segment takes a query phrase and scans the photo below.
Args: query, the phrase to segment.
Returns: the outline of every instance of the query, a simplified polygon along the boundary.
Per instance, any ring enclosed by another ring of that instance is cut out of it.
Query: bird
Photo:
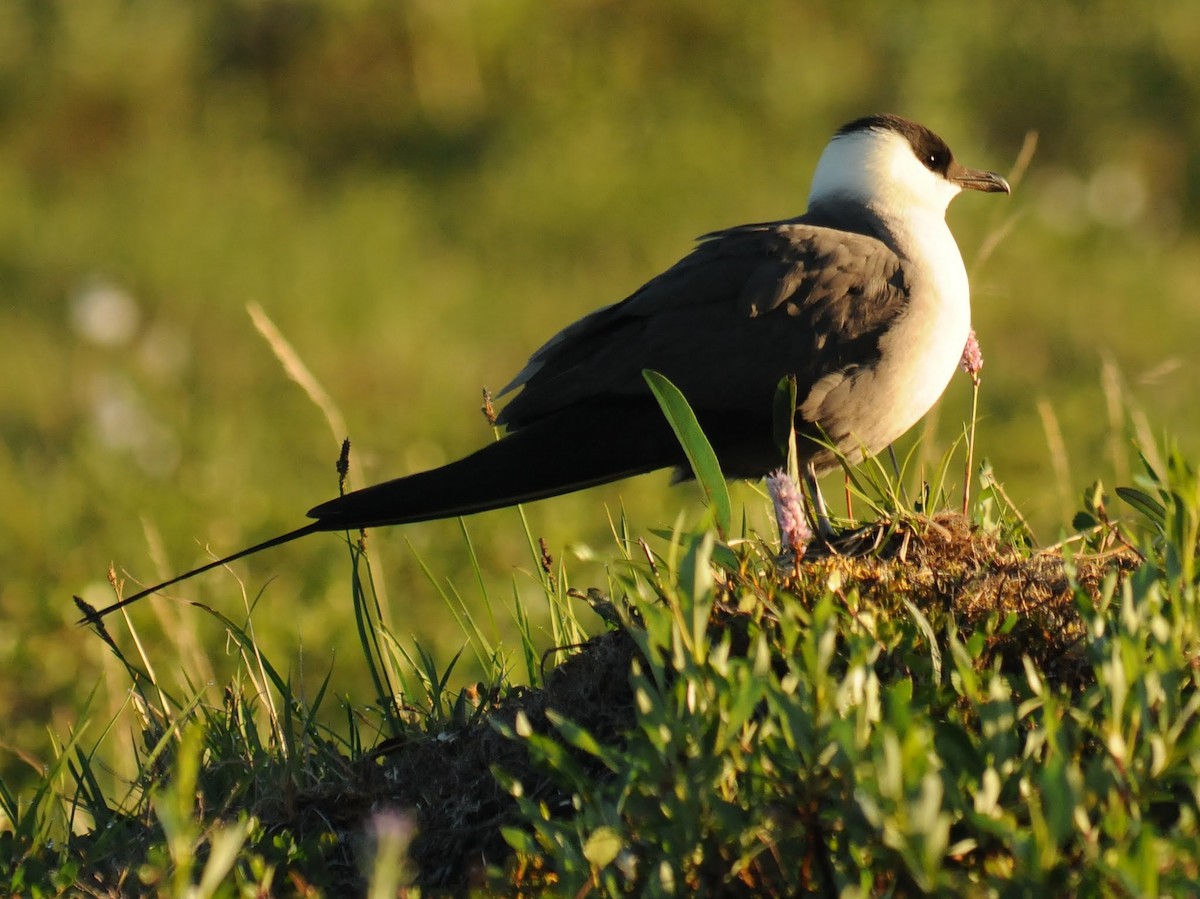
[[[1002,175],[960,165],[941,136],[910,119],[887,113],[863,116],[837,129],[817,160],[805,213],[795,218],[742,225],[704,234],[686,256],[619,302],[598,309],[564,328],[537,349],[499,396],[513,395],[495,421],[506,429],[503,437],[458,461],[340,495],[309,510],[312,522],[87,613],[84,624],[212,568],[316,532],[355,530],[461,516],[551,497],[665,468],[687,478],[687,457],[642,375],[647,369],[665,375],[687,398],[728,479],[759,479],[785,462],[774,432],[774,397],[783,378],[795,378],[797,459],[809,483],[838,465],[839,454],[853,463],[886,448],[921,419],[941,396],[961,358],[971,328],[968,275],[945,216],[949,202],[963,190],[1011,193]]]

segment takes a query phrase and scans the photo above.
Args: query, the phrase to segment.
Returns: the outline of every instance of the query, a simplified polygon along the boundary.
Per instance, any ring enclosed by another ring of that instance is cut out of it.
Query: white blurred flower
[[[107,347],[118,347],[128,344],[137,331],[141,317],[139,308],[129,291],[104,279],[93,277],[84,282],[76,291],[71,299],[70,318],[72,326],[79,335],[92,343]]]

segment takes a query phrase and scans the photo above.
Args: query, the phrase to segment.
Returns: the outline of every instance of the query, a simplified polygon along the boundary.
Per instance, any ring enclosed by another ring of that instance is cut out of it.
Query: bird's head
[[[857,119],[839,129],[828,144],[817,165],[809,198],[810,207],[825,201],[836,200],[860,202],[882,212],[908,213],[921,209],[943,216],[950,201],[963,189],[1009,193],[1010,188],[1006,180],[996,173],[966,168],[957,162],[945,141],[926,127],[898,116],[879,114]]]

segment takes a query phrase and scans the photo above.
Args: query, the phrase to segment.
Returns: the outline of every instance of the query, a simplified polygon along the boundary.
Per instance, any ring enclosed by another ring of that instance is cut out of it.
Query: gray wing
[[[802,219],[742,226],[706,235],[692,253],[618,304],[602,308],[565,328],[538,350],[504,392],[523,388],[499,415],[499,422],[515,429],[576,404],[649,395],[641,371],[648,368],[668,376],[695,408],[717,413],[760,407],[768,415],[776,384],[789,373],[796,376],[801,404],[818,380],[876,360],[880,333],[907,307],[910,290],[903,263],[887,244],[870,235],[810,224]]]

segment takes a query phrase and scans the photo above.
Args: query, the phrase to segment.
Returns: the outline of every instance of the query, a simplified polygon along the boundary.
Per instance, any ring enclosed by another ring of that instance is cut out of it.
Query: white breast
[[[965,268],[953,237],[940,214],[910,216],[903,231],[893,231],[912,287],[911,304],[880,341],[880,357],[875,363],[829,379],[812,392],[801,410],[805,418],[819,422],[827,434],[839,439],[840,449],[857,462],[864,447],[869,455],[881,451],[916,424],[942,395],[961,359],[970,328],[969,288]]]
[[[882,356],[878,368],[885,392],[892,396],[892,407],[887,416],[896,433],[887,439],[889,443],[913,426],[940,398],[960,361],[970,330],[970,305],[967,275],[958,247],[943,218],[928,216],[925,221],[912,220],[913,227],[907,238],[897,242],[909,251],[913,289],[912,302],[907,312],[881,341]]]

